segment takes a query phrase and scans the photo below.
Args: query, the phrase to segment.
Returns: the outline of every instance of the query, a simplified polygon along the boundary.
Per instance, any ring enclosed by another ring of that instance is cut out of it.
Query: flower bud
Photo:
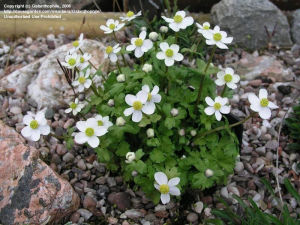
[[[141,31],[147,31],[147,28],[143,26],[142,28],[141,26]]]
[[[185,130],[184,129],[180,129],[178,133],[179,133],[180,136],[184,136],[185,134]]]
[[[138,172],[134,170],[133,170],[131,174],[134,178],[135,177],[138,175]]]
[[[190,132],[191,136],[194,136],[192,137],[196,136],[197,133],[196,130],[191,130]]]
[[[121,126],[125,125],[125,121],[126,122],[123,117],[118,117],[116,121],[116,125],[119,126]]]
[[[169,32],[168,31],[168,27],[166,26],[161,26],[160,28],[160,32],[165,33]]]
[[[150,40],[155,41],[157,41],[158,37],[158,33],[154,32],[151,32],[149,35]]]
[[[178,109],[174,108],[171,110],[171,115],[175,117],[177,116],[179,112]]]
[[[120,82],[124,82],[125,80],[125,75],[123,74],[119,74],[117,77],[117,81]]]
[[[154,137],[154,130],[152,128],[148,128],[150,129],[147,129],[146,134],[147,132],[147,137],[150,138]]]
[[[114,100],[113,99],[109,99],[108,104],[108,106],[113,107],[114,105]]]
[[[147,73],[152,71],[152,65],[150,64],[144,64],[144,65],[142,69],[143,71]]]
[[[214,172],[210,169],[206,169],[205,174],[206,177],[210,177],[214,175]]]
[[[130,163],[135,160],[136,157],[134,152],[128,152],[126,155],[126,160],[125,161],[126,163]]]

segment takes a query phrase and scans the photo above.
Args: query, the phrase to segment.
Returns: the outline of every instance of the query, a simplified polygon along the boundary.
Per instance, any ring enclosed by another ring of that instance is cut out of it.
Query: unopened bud
[[[206,169],[205,174],[206,177],[210,177],[214,175],[214,172],[210,169]]]

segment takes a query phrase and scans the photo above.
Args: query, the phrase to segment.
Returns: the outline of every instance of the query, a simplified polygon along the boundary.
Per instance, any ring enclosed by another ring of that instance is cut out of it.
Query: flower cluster
[[[106,34],[111,34],[115,40],[105,47],[104,56],[115,66],[114,70],[104,74],[91,63],[91,55],[82,51],[84,44],[83,34],[75,41],[61,66],[76,72],[76,78],[71,83],[73,90],[77,92],[65,112],[70,113],[79,120],[69,131],[71,137],[67,137],[67,142],[74,139],[77,144],[86,144],[95,149],[100,160],[106,163],[109,170],[122,171],[125,181],[132,181],[144,190],[154,202],[169,203],[171,195],[178,196],[188,187],[204,189],[221,182],[232,172],[238,152],[238,144],[233,131],[225,130],[228,126],[226,115],[230,113],[231,108],[229,99],[232,91],[237,88],[241,77],[231,68],[218,69],[211,64],[216,48],[227,49],[233,38],[216,26],[212,29],[208,22],[201,24],[195,23],[193,18],[186,15],[186,11],[177,11],[172,18],[162,16],[164,25],[157,32],[153,31],[147,34],[147,28],[139,26],[135,21],[141,16],[141,12],[136,13],[129,11],[118,20],[108,19],[100,28]],[[23,136],[33,141],[39,140],[41,135],[46,135],[51,132],[43,111],[36,114],[29,113],[23,120],[25,126],[21,132]],[[251,109],[263,119],[270,119],[272,109],[279,108],[268,99],[267,89],[260,89],[258,98],[253,92],[248,94]],[[197,55],[198,48],[196,38],[201,38],[212,50],[212,55],[207,63],[198,58],[191,68],[183,61],[186,54],[191,54],[191,58]],[[116,32],[134,23],[139,29],[127,44],[119,43]],[[129,65],[125,58],[125,54],[133,54],[140,64]],[[102,85],[97,85],[95,76],[101,76]],[[85,98],[79,97],[77,93],[86,93]]]

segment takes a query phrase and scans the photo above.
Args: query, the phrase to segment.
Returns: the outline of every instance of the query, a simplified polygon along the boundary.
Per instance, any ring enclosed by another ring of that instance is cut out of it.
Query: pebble
[[[244,164],[241,162],[237,162],[235,166],[234,170],[238,173],[244,170]]]
[[[133,219],[139,218],[143,216],[143,214],[139,211],[135,209],[129,209],[131,210],[127,210],[126,209],[125,214],[128,218]]]
[[[89,211],[86,209],[80,208],[82,209],[78,209],[77,212],[83,217],[85,221],[87,221],[91,218],[93,214]]]
[[[14,114],[15,115],[21,114],[22,113],[22,109],[21,108],[17,106],[14,106],[10,108],[10,112]]]
[[[154,210],[156,212],[161,211],[165,211],[166,210],[166,206],[164,205],[159,204],[159,205],[156,206]]]
[[[118,223],[118,219],[113,217],[108,217],[108,220],[109,224],[117,224]]]
[[[54,115],[54,110],[51,108],[47,108],[46,112],[45,113],[45,118],[48,119],[52,119]]]
[[[255,151],[259,154],[261,155],[265,155],[266,151],[266,147],[264,146],[262,146],[255,149]]]
[[[198,215],[195,213],[189,213],[187,216],[187,221],[191,223],[193,223],[197,221],[198,219]]]
[[[124,192],[117,192],[119,193],[114,192],[112,193],[110,193],[108,197],[108,202],[113,205],[116,205],[118,209],[123,211],[130,208],[131,206],[130,195],[128,193]]]
[[[92,209],[96,208],[97,202],[91,197],[87,195],[86,195],[83,202],[83,207],[86,209]]]
[[[63,156],[63,161],[65,162],[69,162],[73,161],[75,157],[74,156],[72,153],[68,152]]]
[[[193,206],[193,210],[199,214],[201,214],[202,211],[204,206],[203,207],[203,202],[199,201],[200,202],[196,202]]]
[[[63,127],[64,129],[68,129],[70,127],[74,125],[75,121],[73,118],[71,118],[67,120]]]
[[[227,198],[229,197],[229,195],[227,187],[223,187],[223,189],[222,187],[220,192],[222,197]]]
[[[116,181],[114,177],[109,177],[108,176],[107,181],[109,187],[113,187],[116,186],[117,182],[116,184]]]
[[[80,159],[77,164],[78,168],[82,170],[86,170],[86,165],[83,159]]]

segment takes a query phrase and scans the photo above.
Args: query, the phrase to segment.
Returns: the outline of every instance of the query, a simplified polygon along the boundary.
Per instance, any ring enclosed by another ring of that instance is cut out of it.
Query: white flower
[[[238,83],[240,79],[239,75],[235,74],[234,75],[234,70],[231,68],[226,68],[225,71],[221,71],[217,73],[217,78],[219,78],[215,81],[216,85],[221,86],[225,84],[230,88],[232,89],[236,89],[237,87],[236,83]]]
[[[170,112],[173,117],[175,117],[179,114],[179,110],[175,108],[172,108]]]
[[[77,51],[82,46],[83,42],[83,33],[81,33],[77,41],[76,39],[72,44],[73,47],[70,51],[70,53],[73,53]]]
[[[143,71],[147,73],[152,71],[152,65],[150,64],[146,64],[148,63],[144,64],[143,68],[142,69]]]
[[[152,32],[148,34],[150,35],[149,36],[150,40],[155,41],[157,41],[158,37],[158,33],[156,32]]]
[[[125,161],[126,163],[130,163],[134,161],[136,157],[134,152],[128,152],[126,155],[126,160]]]
[[[119,74],[116,79],[117,79],[118,82],[124,82],[125,80],[125,75],[123,74]]]
[[[224,114],[228,114],[230,111],[230,106],[225,105],[228,103],[228,98],[223,98],[219,96],[217,96],[214,102],[210,97],[206,97],[205,100],[206,102],[209,106],[204,110],[207,115],[210,115],[215,114],[216,119],[219,121],[220,121],[222,117],[221,113]]]
[[[126,122],[123,117],[118,117],[116,121],[116,125],[118,126],[122,126],[125,125]]]
[[[113,125],[112,122],[109,121],[109,116],[102,117],[101,115],[97,115],[95,118],[99,127],[106,129],[106,130]]]
[[[166,26],[161,26],[160,28],[160,32],[163,33],[167,33],[168,31],[168,27]]]
[[[175,186],[179,184],[180,180],[180,178],[178,177],[173,178],[168,181],[167,175],[162,172],[156,172],[154,175],[155,180],[156,182],[154,185],[154,186],[161,194],[161,200],[164,205],[170,201],[170,195],[180,196],[180,190]]]
[[[121,20],[124,21],[130,21],[134,19],[139,16],[142,16],[140,15],[142,14],[140,10],[137,14],[133,14],[135,13],[131,11],[128,11],[124,17],[120,17]]]
[[[206,177],[210,177],[214,175],[214,172],[210,169],[206,169],[205,171],[205,175]]]
[[[146,37],[146,31],[142,31],[137,39],[137,37],[131,39],[131,45],[127,46],[126,49],[127,51],[131,51],[135,50],[135,57],[139,58],[144,55],[143,54],[149,50],[153,47],[153,44],[151,40],[147,39],[145,39]]]
[[[80,73],[78,79],[72,82],[72,85],[76,87],[78,86],[78,92],[81,92],[85,90],[83,89],[87,89],[91,86],[92,82],[90,78],[89,80],[90,70],[91,69],[87,69],[85,73],[82,70]]]
[[[174,31],[177,32],[181,29],[185,29],[189,26],[193,24],[194,20],[192,17],[186,17],[186,15],[185,11],[178,11],[173,18],[168,18],[164,16],[161,17],[165,20],[165,21],[169,23],[169,27]]]
[[[180,129],[178,132],[178,133],[180,136],[184,136],[185,134],[185,130],[184,129]]]
[[[69,113],[72,112],[74,116],[78,114],[82,109],[84,106],[84,104],[80,103],[79,102],[78,98],[76,98],[74,102],[72,102],[68,105],[71,107],[67,109],[66,108],[65,113]]]
[[[154,137],[154,130],[152,128],[148,128],[146,132],[148,138],[150,138]]]
[[[151,111],[147,111],[149,110],[149,107],[145,107],[144,105],[146,102],[148,98],[148,94],[144,91],[139,91],[136,96],[129,94],[126,95],[125,98],[126,103],[131,106],[131,107],[124,110],[124,115],[127,116],[131,115],[132,113],[132,121],[137,122],[141,121],[142,117],[142,112],[149,115],[152,114]]]
[[[192,137],[196,136],[197,133],[196,130],[191,130],[190,132],[191,136],[194,136]]]
[[[203,25],[202,25],[198,23],[196,23],[196,24],[198,28],[197,32],[198,30],[198,34],[199,33],[203,35],[204,33],[206,34],[211,32],[210,27],[210,23],[208,22],[204,22]]]
[[[180,52],[179,54],[179,46],[175,44],[172,44],[170,47],[169,44],[167,42],[164,42],[160,43],[160,49],[163,51],[158,52],[156,55],[157,58],[165,61],[165,65],[168,66],[172,66],[174,63],[174,61],[181,61],[183,60],[183,56]]]
[[[93,148],[97,148],[95,147],[99,146],[100,141],[98,137],[104,135],[107,131],[106,129],[99,127],[96,119],[94,118],[89,118],[88,120],[84,121],[78,121],[76,124],[76,126],[80,132],[75,135],[75,139],[76,143],[81,144],[88,142],[87,143]]]
[[[260,117],[263,119],[270,119],[271,115],[271,110],[269,109],[277,109],[278,107],[278,106],[268,100],[268,94],[266,89],[260,89],[259,93],[259,97],[257,97],[254,93],[250,93],[248,96],[248,99],[251,105],[250,106],[250,107],[253,111],[258,112]]]
[[[47,123],[47,121],[45,117],[44,111],[39,111],[35,116],[34,114],[29,112],[28,114],[23,117],[23,122],[26,126],[21,130],[21,134],[26,138],[32,141],[37,141],[40,139],[40,135],[48,135],[50,132],[50,127]]]
[[[220,30],[219,26],[215,26],[214,29],[209,32],[202,33],[205,38],[207,39],[206,42],[207,45],[215,45],[221,49],[228,49],[227,45],[224,44],[229,44],[232,42],[233,38],[231,37],[227,37],[227,33],[224,31],[220,31]]]
[[[70,55],[70,51],[65,58],[65,62],[62,62],[62,65],[70,69],[72,69],[76,67],[80,62],[80,56],[75,53],[71,54]]]
[[[101,24],[100,29],[104,31],[105,34],[109,34],[113,32],[115,32],[119,30],[124,27],[125,23],[119,23],[119,21],[118,20],[108,19],[106,23],[106,26],[102,25]]]
[[[144,85],[142,88],[143,91],[147,93],[148,97],[146,102],[144,106],[144,110],[148,112],[148,114],[153,114],[155,110],[155,103],[159,103],[161,100],[161,95],[157,93],[159,92],[159,86],[154,86],[152,91],[150,93],[150,89],[148,85]]]
[[[89,64],[89,60],[91,59],[91,55],[88,53],[84,53],[84,54],[80,56],[79,64],[78,67],[82,70],[86,68]]]
[[[105,51],[104,58],[109,58],[111,62],[115,63],[117,60],[118,59],[117,54],[121,49],[121,47],[119,47],[119,44],[117,44],[113,47],[111,46],[107,46]]]

